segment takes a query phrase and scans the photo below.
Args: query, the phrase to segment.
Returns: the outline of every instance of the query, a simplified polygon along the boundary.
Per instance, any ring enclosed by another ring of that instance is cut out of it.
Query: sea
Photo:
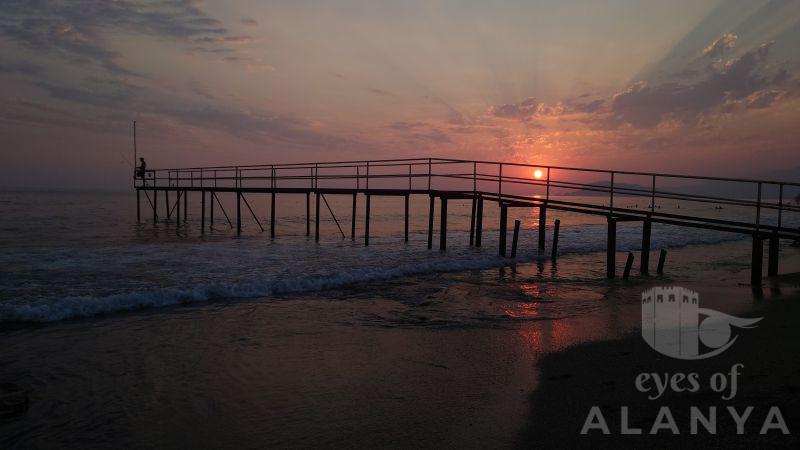
[[[141,220],[137,221],[135,192],[54,192],[0,191],[0,387],[26,395],[25,409],[0,413],[0,445],[5,448],[90,447],[245,447],[391,446],[512,447],[529,414],[529,397],[537,384],[536,360],[544,354],[591,340],[619,338],[638,329],[638,294],[653,283],[725,289],[717,307],[746,307],[754,300],[748,287],[751,241],[742,235],[653,224],[651,273],[662,249],[668,251],[664,275],[638,275],[642,223],[621,222],[617,232],[617,280],[605,279],[606,218],[548,210],[546,252],[537,251],[539,215],[535,208],[512,208],[509,213],[509,255],[514,221],[521,221],[516,259],[498,255],[499,211],[495,204],[485,203],[482,247],[469,246],[470,200],[448,202],[447,250],[439,251],[439,202],[436,206],[433,249],[427,249],[428,196],[411,196],[409,239],[404,241],[403,198],[372,196],[369,245],[364,245],[364,196],[357,197],[356,236],[351,237],[352,196],[327,195],[320,209],[320,241],[315,241],[313,195],[308,235],[305,194],[278,194],[274,238],[270,238],[270,196],[251,193],[242,207],[242,233],[235,229],[235,197],[220,194],[213,222],[201,233],[200,194],[190,192],[179,224],[161,195],[156,224],[149,198],[141,196]],[[752,221],[752,212],[719,205],[667,202],[657,204],[658,211]],[[628,251],[636,257],[631,281],[619,279]],[[561,221],[557,260],[551,258],[553,220]],[[640,198],[615,198],[617,208],[644,207]],[[602,202],[600,197],[569,197],[569,201]],[[800,227],[798,217],[784,216],[782,223]],[[775,223],[774,215],[763,213],[763,223]]]

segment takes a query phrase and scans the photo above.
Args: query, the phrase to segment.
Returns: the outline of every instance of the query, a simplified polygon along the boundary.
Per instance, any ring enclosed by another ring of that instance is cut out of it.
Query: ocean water
[[[258,298],[273,299],[292,294],[405,277],[418,274],[484,269],[509,265],[513,261],[498,256],[498,208],[486,202],[482,248],[468,246],[470,201],[449,202],[447,252],[438,251],[439,207],[436,203],[434,250],[427,250],[428,198],[423,196],[411,197],[410,242],[403,242],[403,198],[373,197],[370,246],[363,246],[364,198],[359,196],[356,239],[350,240],[352,197],[328,196],[328,202],[346,236],[341,234],[324,202],[321,207],[321,242],[313,241],[313,203],[311,207],[311,237],[306,236],[305,195],[278,195],[276,211],[276,239],[269,239],[243,205],[244,231],[238,237],[217,206],[213,230],[200,234],[200,194],[190,194],[188,221],[177,226],[174,215],[166,221],[163,195],[159,200],[160,221],[154,225],[148,201],[142,196],[142,223],[136,223],[135,193],[57,192],[2,192],[0,196],[0,322],[47,322],[200,302]],[[607,227],[603,218],[549,210],[548,229],[557,217],[561,222],[559,253],[565,255],[604,251]],[[742,239],[740,235],[654,224],[652,238],[653,250]],[[517,262],[536,262],[540,256],[536,250],[538,219],[537,209],[511,209],[509,230],[516,218],[522,222]],[[709,205],[664,204],[659,207],[679,213],[700,212],[727,218],[749,219],[750,211],[709,210]],[[641,223],[618,224],[618,250],[622,252],[640,248]],[[248,200],[262,225],[268,230],[269,196],[249,195]],[[219,196],[226,212],[233,220],[235,212],[232,197]],[[623,208],[642,200],[619,198],[616,204]],[[571,199],[601,203],[600,198]],[[784,217],[784,223],[791,223],[794,217]],[[774,217],[765,216],[764,222],[774,221]],[[547,248],[553,235],[549,229]]]
[[[322,447],[513,448],[531,418],[530,394],[538,387],[537,363],[542,356],[590,340],[614,339],[639,330],[639,292],[654,283],[677,284],[700,291],[704,307],[737,314],[756,305],[748,281],[750,243],[736,235],[653,226],[653,249],[670,248],[665,275],[609,281],[605,279],[605,220],[550,211],[547,221],[562,220],[559,261],[537,258],[536,210],[513,210],[508,219],[523,223],[517,262],[497,256],[497,208],[487,202],[483,248],[468,247],[469,202],[450,202],[448,251],[427,250],[427,198],[412,199],[410,242],[402,240],[402,198],[373,198],[370,246],[362,245],[363,216],[358,218],[358,239],[349,240],[351,198],[327,198],[348,237],[343,239],[329,213],[322,216],[320,244],[305,235],[305,196],[279,196],[277,238],[272,241],[248,215],[242,235],[238,237],[218,212],[214,231],[199,235],[199,199],[191,197],[188,224],[177,229],[174,220],[154,225],[145,208],[141,225],[136,223],[133,193],[1,193],[0,197],[0,341],[0,388],[23,392],[26,408],[0,410],[0,448],[318,448]],[[626,252],[638,248],[642,224],[622,223],[618,228],[619,272]],[[247,197],[262,222],[268,217],[268,197]],[[800,258],[797,248],[783,247],[782,270],[791,270],[787,261]],[[221,198],[229,215],[233,210],[230,198]]]

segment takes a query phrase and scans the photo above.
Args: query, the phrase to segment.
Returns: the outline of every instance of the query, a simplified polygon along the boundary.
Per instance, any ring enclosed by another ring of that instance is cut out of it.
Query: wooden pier
[[[137,197],[137,220],[142,221],[142,195],[152,210],[153,224],[160,219],[158,196],[163,196],[164,216],[186,226],[189,193],[200,195],[201,213],[200,225],[202,234],[215,221],[215,209],[219,209],[230,226],[241,232],[244,212],[253,218],[261,230],[266,231],[248,201],[248,196],[267,193],[270,197],[269,237],[276,238],[276,196],[281,195],[301,195],[306,201],[306,235],[311,235],[311,195],[314,199],[314,237],[319,242],[321,203],[333,214],[325,196],[352,196],[351,240],[356,238],[356,217],[359,195],[364,197],[364,245],[370,245],[370,210],[373,197],[404,197],[404,240],[409,241],[409,196],[429,196],[427,247],[431,250],[434,242],[435,202],[439,202],[439,250],[447,249],[448,200],[468,200],[472,202],[469,245],[481,247],[485,201],[497,203],[500,213],[498,255],[507,256],[508,208],[538,208],[538,251],[545,254],[548,209],[556,214],[560,211],[604,217],[607,224],[607,278],[616,276],[617,222],[642,222],[642,232],[639,271],[643,276],[649,273],[652,224],[657,223],[748,235],[752,240],[751,285],[761,285],[764,241],[768,242],[768,276],[778,275],[780,240],[800,240],[800,229],[784,226],[786,214],[800,214],[800,206],[785,201],[784,194],[789,190],[798,190],[800,183],[769,180],[742,179],[593,169],[485,161],[475,161],[435,158],[408,159],[184,168],[147,170],[144,177],[135,178]],[[706,215],[662,212],[659,202],[680,202],[707,205],[709,211],[730,208],[753,219],[710,217]],[[686,186],[700,182],[715,183],[723,193],[747,186],[754,192],[750,199],[730,195],[710,195],[688,192]],[[593,194],[600,204],[558,195],[569,190]],[[232,220],[220,201],[221,194],[235,197],[235,210]],[[642,204],[615,206],[620,197],[642,199]],[[516,256],[519,222],[515,226],[511,255]],[[551,257],[556,258],[558,241],[555,237]],[[665,253],[662,249],[658,273],[663,269]],[[626,264],[626,277],[633,262],[630,254]],[[637,184],[619,183],[623,179],[636,180]],[[346,234],[333,215],[342,237]],[[766,213],[774,215],[771,221],[763,220]]]

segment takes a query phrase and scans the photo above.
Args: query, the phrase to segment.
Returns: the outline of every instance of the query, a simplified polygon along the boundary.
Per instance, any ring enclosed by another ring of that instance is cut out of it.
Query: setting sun
[[[534,171],[534,176],[536,179],[540,179],[542,176],[542,171],[537,169],[537,170]]]

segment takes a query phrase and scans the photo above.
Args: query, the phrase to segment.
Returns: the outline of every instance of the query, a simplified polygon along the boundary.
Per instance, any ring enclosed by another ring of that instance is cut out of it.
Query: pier
[[[144,177],[135,178],[134,186],[137,194],[137,220],[142,221],[142,205],[150,206],[154,225],[161,218],[175,218],[176,223],[186,225],[188,195],[199,195],[201,208],[200,228],[203,233],[214,221],[222,218],[240,234],[244,216],[250,215],[263,232],[267,232],[248,200],[256,195],[268,195],[270,206],[269,237],[276,238],[276,196],[281,195],[299,196],[306,204],[306,235],[312,235],[312,216],[315,241],[320,239],[320,210],[324,206],[332,215],[342,237],[346,237],[325,196],[350,196],[352,200],[350,239],[356,240],[356,216],[361,196],[365,211],[363,230],[364,245],[369,245],[371,203],[382,197],[404,197],[404,240],[409,241],[409,196],[428,196],[429,202],[427,249],[433,249],[436,202],[439,206],[439,250],[447,250],[448,200],[471,200],[471,219],[468,245],[480,247],[482,243],[485,201],[495,202],[500,210],[498,255],[507,256],[508,208],[534,208],[538,210],[538,252],[545,254],[548,212],[553,216],[561,211],[604,217],[607,223],[606,277],[616,277],[616,231],[618,222],[640,222],[642,226],[639,274],[649,275],[652,223],[669,224],[681,228],[696,228],[746,235],[752,239],[751,284],[760,286],[763,274],[764,244],[768,243],[767,276],[778,275],[781,240],[800,240],[800,229],[785,226],[786,215],[800,213],[800,206],[787,201],[790,192],[800,191],[798,182],[607,170],[501,162],[430,158],[407,159],[179,168],[146,170]],[[704,210],[686,214],[662,211],[660,203],[706,205]],[[750,192],[746,195],[708,194],[696,187],[701,183],[712,184],[721,192]],[[224,194],[235,198],[235,211],[227,212],[218,198]],[[559,218],[555,218],[552,258],[557,256]],[[520,224],[515,222],[511,254],[515,257]],[[714,212],[726,208],[735,211],[738,218],[719,217]],[[631,253],[626,262],[625,279],[629,274],[633,261]],[[641,203],[619,205],[621,199],[640,199]],[[658,266],[661,273],[666,253],[662,249]],[[591,198],[597,202],[566,196],[570,192],[574,197]],[[159,211],[159,201],[163,201],[163,212]],[[315,214],[311,215],[312,195]]]

